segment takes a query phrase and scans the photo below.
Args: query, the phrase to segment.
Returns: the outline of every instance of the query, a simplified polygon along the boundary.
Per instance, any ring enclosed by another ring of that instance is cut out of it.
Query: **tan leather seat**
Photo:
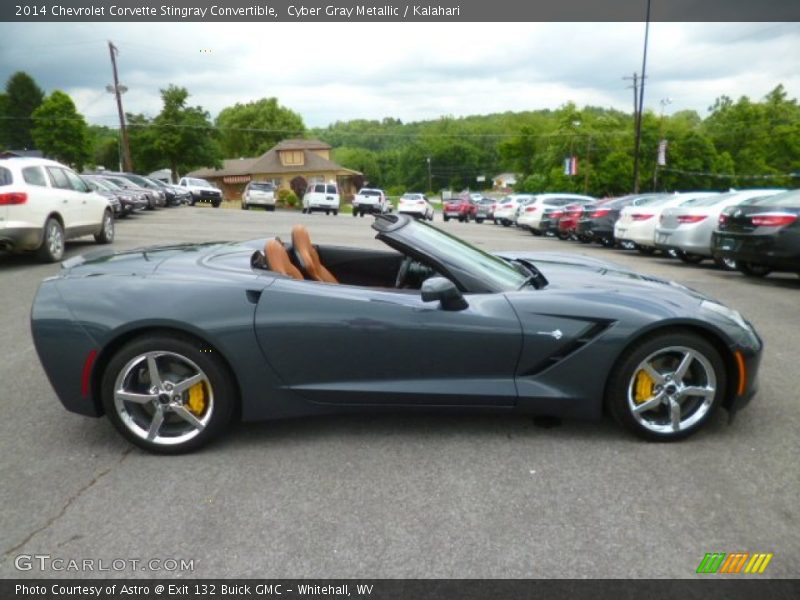
[[[274,271],[283,275],[291,277],[298,280],[304,280],[302,273],[292,264],[289,256],[282,243],[277,240],[273,239],[266,242],[264,253],[267,259],[270,270]]]
[[[301,264],[311,278],[317,281],[331,283],[339,283],[335,277],[321,262],[317,251],[311,243],[310,236],[306,228],[301,225],[295,225],[292,229],[292,241],[293,249]]]

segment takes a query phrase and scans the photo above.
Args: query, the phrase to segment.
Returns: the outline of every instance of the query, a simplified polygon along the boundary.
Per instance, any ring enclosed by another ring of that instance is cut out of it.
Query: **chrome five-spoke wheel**
[[[609,379],[606,397],[606,405],[617,421],[639,436],[654,441],[667,441],[685,438],[701,428],[722,401],[727,385],[727,373],[724,362],[718,350],[708,339],[691,330],[677,329],[645,338],[627,350],[620,358]]]
[[[113,355],[104,370],[102,382],[102,398],[105,411],[116,428],[131,442],[150,451],[175,454],[198,448],[218,434],[230,420],[236,400],[236,390],[231,373],[223,359],[204,343],[182,335],[149,334],[129,342]]]
[[[115,409],[121,421],[136,435],[152,443],[167,445],[179,444],[188,441],[203,431],[211,418],[214,408],[213,390],[206,374],[190,359],[173,352],[147,352],[131,359],[117,377],[114,392]]]
[[[717,388],[715,371],[708,359],[697,351],[683,346],[675,346],[654,352],[639,364],[628,386],[628,405],[635,420],[648,430],[658,433],[678,432],[690,428],[707,414],[713,403]]]

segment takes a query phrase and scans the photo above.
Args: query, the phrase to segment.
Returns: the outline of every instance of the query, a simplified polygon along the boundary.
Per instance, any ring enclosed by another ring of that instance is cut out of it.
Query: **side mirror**
[[[433,277],[424,281],[421,288],[421,299],[425,302],[439,301],[442,309],[448,311],[459,311],[468,307],[468,304],[461,293],[453,282],[443,277]]]

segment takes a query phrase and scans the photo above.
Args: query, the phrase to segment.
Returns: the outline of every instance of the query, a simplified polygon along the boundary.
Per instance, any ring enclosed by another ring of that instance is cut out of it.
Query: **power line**
[[[767,174],[749,175],[742,174],[718,173],[696,171],[692,171],[674,168],[660,167],[659,170],[662,171],[672,172],[685,175],[700,176],[704,176],[723,179],[746,179],[750,180],[761,179],[792,178],[800,178],[800,172]]]

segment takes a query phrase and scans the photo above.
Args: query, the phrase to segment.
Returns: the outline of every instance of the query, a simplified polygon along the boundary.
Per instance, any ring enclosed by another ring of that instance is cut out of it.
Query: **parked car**
[[[384,214],[392,212],[392,205],[385,193],[384,190],[375,188],[362,188],[355,196],[352,202],[352,213],[354,217],[358,215],[362,217],[366,214]]]
[[[486,220],[493,220],[496,202],[493,198],[483,197],[476,203],[476,210],[475,219],[477,223],[482,223]]]
[[[113,208],[115,218],[119,218],[126,215],[123,211],[122,203],[119,194],[112,190],[109,186],[100,184],[86,176],[81,176],[82,179],[91,190],[100,195],[106,198],[109,204]]]
[[[170,184],[158,179],[150,177],[146,177],[146,179],[156,185],[165,194],[166,202],[166,206],[179,206],[185,204],[189,204],[191,200],[191,195],[188,190],[179,186]]]
[[[63,257],[65,240],[93,234],[97,243],[106,244],[113,242],[115,231],[114,213],[107,198],[93,191],[81,177],[67,166],[48,159],[15,157],[0,159],[0,249],[16,252],[34,251],[40,260],[47,262],[59,261]]]
[[[372,225],[385,249],[314,245],[306,227],[294,226],[289,245],[271,237],[244,243],[208,243],[129,250],[119,254],[74,257],[38,288],[30,315],[34,347],[57,397],[67,410],[89,416],[106,416],[127,440],[149,451],[172,454],[194,450],[221,434],[232,419],[257,420],[375,410],[495,411],[599,419],[608,412],[631,433],[652,441],[676,441],[700,431],[720,406],[738,414],[756,392],[762,341],[741,315],[698,292],[588,257],[512,251],[492,255],[407,215],[377,215]]]
[[[303,197],[302,204],[302,213],[310,213],[317,211],[324,211],[326,215],[332,214],[337,216],[340,206],[340,197],[336,183],[316,183],[310,185]]]
[[[717,230],[712,237],[712,253],[715,260],[732,259],[741,272],[752,277],[763,277],[774,271],[794,272],[800,274],[800,190],[788,192],[763,198],[758,198],[723,210],[719,217]]]
[[[517,225],[530,231],[535,235],[541,235],[549,233],[554,235],[557,231],[557,222],[563,215],[563,207],[576,202],[596,202],[594,198],[584,195],[564,193],[546,193],[531,196],[520,209],[520,214],[517,220]]]
[[[123,209],[123,217],[138,211],[146,209],[148,205],[148,199],[146,191],[128,182],[134,189],[127,188],[114,181],[112,178],[100,175],[84,175],[84,177],[115,192],[120,199]]]
[[[641,206],[654,200],[664,194],[641,194],[639,195],[630,195],[604,200],[593,206],[591,210],[585,211],[579,219],[576,231],[578,235],[607,247],[615,246],[614,226],[622,209],[630,205]]]
[[[398,200],[398,214],[405,214],[431,221],[434,219],[434,209],[427,197],[421,193],[406,193]]]
[[[773,189],[747,190],[703,198],[685,206],[666,208],[661,212],[655,235],[655,244],[657,249],[664,251],[674,250],[679,258],[686,263],[696,264],[712,257],[712,234],[717,226],[720,214],[728,207],[735,206],[754,198],[767,197],[786,191]],[[720,260],[717,265],[727,268],[736,268],[734,263]]]
[[[661,212],[667,208],[688,205],[700,199],[716,195],[718,192],[687,192],[664,196],[644,205],[636,206],[628,206],[621,211],[619,220],[615,223],[615,238],[621,245],[635,248],[643,254],[652,254],[656,252],[655,237],[655,231]]]
[[[261,181],[249,181],[242,192],[241,206],[243,210],[247,210],[252,206],[259,206],[268,211],[274,211],[276,204],[276,189],[273,183]]]
[[[562,240],[575,239],[585,242],[589,242],[589,238],[579,236],[577,232],[577,226],[584,213],[592,210],[597,203],[595,199],[571,202],[563,207],[561,216],[557,220],[552,216],[550,226],[546,233],[551,232]]]
[[[158,206],[159,198],[157,193],[134,182],[128,178],[116,173],[112,174],[105,172],[101,175],[106,179],[125,189],[135,193],[145,200],[146,204],[145,208],[149,210],[153,210]]]
[[[222,202],[222,192],[204,179],[193,177],[184,177],[179,180],[179,185],[189,191],[191,195],[190,206],[194,206],[198,202],[210,203],[214,208],[218,208]]]
[[[167,197],[161,186],[157,184],[151,179],[137,174],[124,172],[116,173],[104,172],[104,174],[126,179],[137,185],[143,189],[147,190],[148,200],[148,209],[152,210],[158,207],[163,207],[167,206]]]
[[[496,205],[493,216],[493,220],[496,225],[500,224],[506,227],[510,227],[516,220],[518,206],[521,200],[530,198],[530,195],[522,195],[516,194],[503,197]]]
[[[448,221],[452,218],[457,219],[461,222],[467,222],[476,218],[477,212],[477,208],[469,196],[465,197],[457,197],[444,201],[442,211],[444,221]]]

